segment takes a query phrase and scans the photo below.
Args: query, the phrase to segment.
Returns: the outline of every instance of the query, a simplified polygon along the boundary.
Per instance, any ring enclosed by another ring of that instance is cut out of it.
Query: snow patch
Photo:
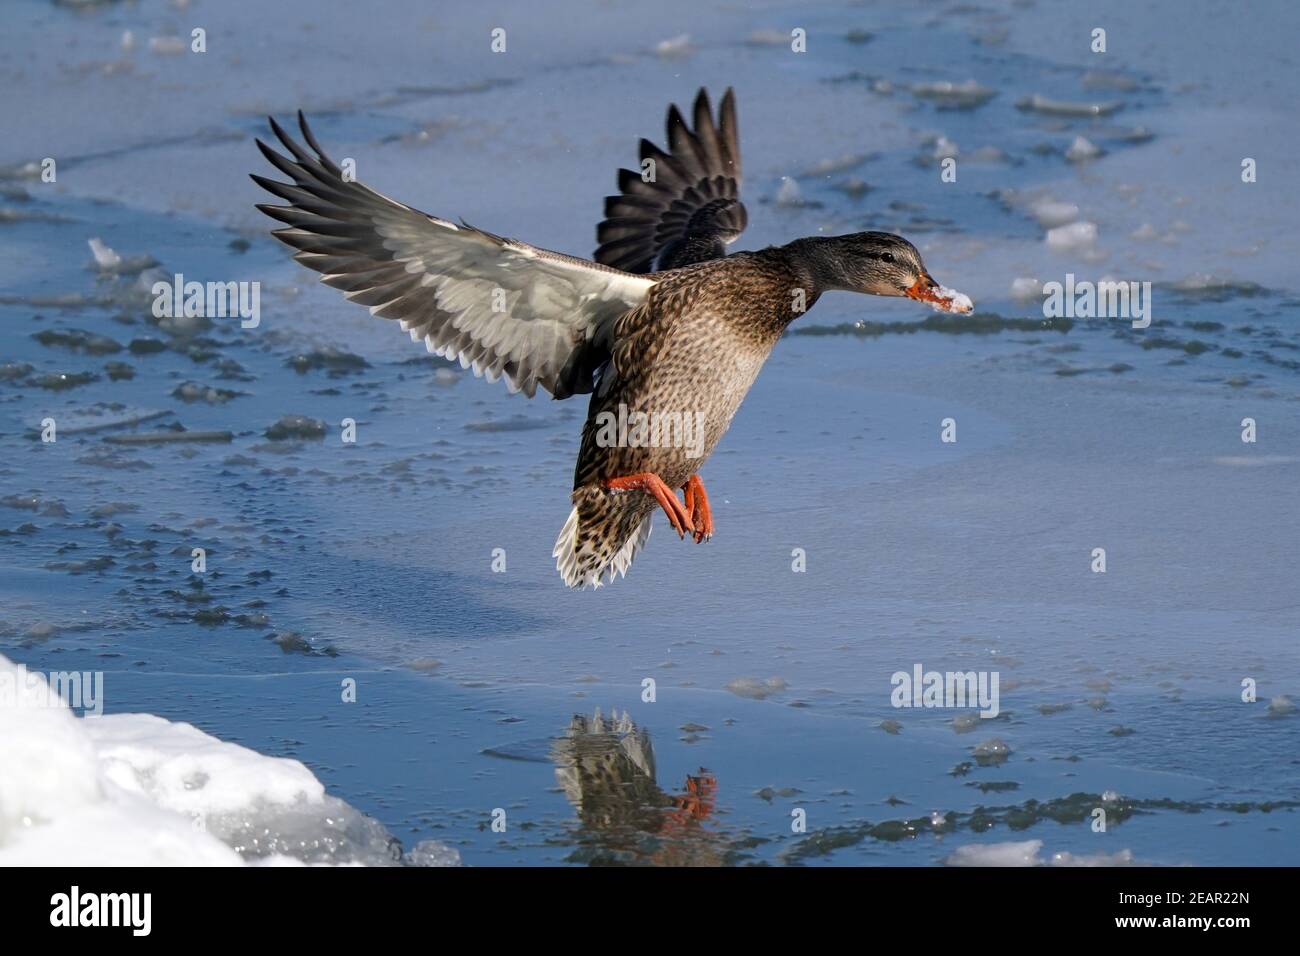
[[[1135,863],[1132,851],[1126,848],[1112,853],[1101,852],[1077,855],[1066,851],[1057,852],[1046,860],[1040,855],[1043,845],[1043,840],[1030,840],[966,845],[958,848],[943,861],[946,865],[966,867],[1027,867],[1048,865],[1063,867],[1131,866]]]
[[[122,714],[79,720],[39,675],[0,657],[0,866],[67,865],[300,865],[305,864],[456,865],[458,851],[432,840],[404,852],[383,826],[328,793],[307,767],[297,760],[270,757],[211,736],[190,725],[147,714]]]
[[[1098,230],[1096,224],[1089,222],[1079,221],[1047,230],[1046,241],[1049,248],[1055,251],[1067,252],[1090,248],[1097,242]]]
[[[973,301],[966,295],[950,288],[940,286],[935,290],[935,294],[940,301],[929,303],[937,311],[953,313],[971,313],[974,308]]]

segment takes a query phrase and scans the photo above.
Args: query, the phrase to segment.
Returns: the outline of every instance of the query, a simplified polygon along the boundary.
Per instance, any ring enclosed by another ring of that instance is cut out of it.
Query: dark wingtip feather
[[[255,143],[259,150],[267,160],[278,169],[287,175],[291,175],[291,171],[287,168],[292,165],[288,159],[260,139],[256,139]]]
[[[310,147],[324,163],[330,166],[333,165],[327,158],[325,153],[316,140],[307,122],[303,111],[300,108],[297,113],[300,130],[305,140]]]
[[[252,181],[263,189],[274,194],[278,195],[277,188],[285,185],[258,174],[250,173],[249,176]]]
[[[711,103],[706,87],[701,87],[697,93],[694,103],[694,114],[697,119],[697,124],[701,113],[709,117],[711,123],[712,110]]]
[[[676,104],[670,104],[667,115],[666,124],[667,137],[671,143],[672,137],[675,129],[679,127],[686,127],[687,125],[679,109]]]
[[[273,116],[268,116],[268,121],[273,132],[280,141],[288,148],[291,140],[286,133]]]

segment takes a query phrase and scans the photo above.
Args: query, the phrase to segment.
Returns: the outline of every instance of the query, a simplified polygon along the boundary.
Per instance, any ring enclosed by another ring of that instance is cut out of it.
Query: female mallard
[[[430,350],[531,397],[540,386],[557,399],[592,393],[571,495],[574,506],[552,553],[567,586],[597,585],[625,572],[650,533],[653,514],[661,506],[679,536],[704,541],[714,533],[709,502],[697,471],[716,446],[783,330],[829,289],[911,297],[946,311],[971,311],[971,301],[934,283],[914,246],[900,236],[874,232],[802,239],[756,252],[724,253],[747,224],[739,197],[740,163],[734,95],[725,92],[716,124],[704,90],[694,104],[694,130],[672,106],[667,117],[667,152],[641,140],[642,172],[619,171],[620,195],[608,197],[594,262],[553,252],[427,215],[348,179],[322,151],[299,112],[300,127],[310,152],[269,121],[293,161],[258,141],[262,154],[293,183],[251,177],[289,206],[258,205],[263,212],[288,226],[272,233],[297,251],[293,257],[375,315],[394,320]]]

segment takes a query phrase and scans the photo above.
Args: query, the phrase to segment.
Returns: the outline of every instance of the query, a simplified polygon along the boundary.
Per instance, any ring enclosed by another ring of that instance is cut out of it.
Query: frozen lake
[[[153,713],[270,756],[299,759],[326,788],[410,847],[438,840],[471,865],[614,862],[923,865],[975,861],[1278,865],[1300,863],[1300,594],[1296,586],[1300,467],[1300,328],[1294,6],[1222,21],[1216,4],[1024,3],[666,5],[656,32],[639,4],[574,2],[563,21],[528,4],[378,4],[362,19],[343,3],[58,4],[18,0],[9,12],[1,74],[18,119],[0,153],[0,435],[0,654],[35,671],[103,671],[105,714]],[[873,228],[907,235],[939,281],[975,299],[973,318],[932,317],[915,303],[830,294],[782,340],[704,474],[718,529],[706,546],[676,540],[663,518],[626,579],[595,592],[565,590],[549,554],[565,515],[585,402],[525,401],[431,356],[293,263],[269,234],[249,172],[269,173],[251,139],[303,107],[327,152],[356,159],[359,179],[419,208],[552,249],[589,256],[602,203],[642,136],[661,140],[663,110],[702,87],[737,89],[750,225],[739,248]],[[156,321],[140,282],[176,272],[197,280],[261,282],[261,323]],[[1154,321],[1045,319],[1036,287],[1066,277],[1151,281]],[[997,673],[1000,713],[892,706],[892,674],[924,671]],[[324,437],[283,440],[272,427],[286,415],[324,422]],[[121,437],[179,427],[214,440],[131,444]],[[166,52],[195,25],[206,29],[207,53]],[[88,240],[114,249],[122,263],[97,268]],[[507,29],[507,53],[490,53],[490,30]],[[56,443],[38,440],[44,418],[60,423]],[[1088,49],[1096,26],[1107,28],[1107,53]],[[958,181],[942,182],[940,160],[953,154]],[[793,28],[807,30],[807,53],[789,50]],[[38,176],[45,156],[57,159],[57,182]],[[357,442],[340,441],[342,419],[356,420]]]

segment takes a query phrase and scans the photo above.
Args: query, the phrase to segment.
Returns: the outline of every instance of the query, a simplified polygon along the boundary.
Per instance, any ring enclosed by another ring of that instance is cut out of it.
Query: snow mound
[[[78,719],[42,678],[0,655],[0,866],[107,865],[458,865],[458,851],[431,840],[405,851],[382,825],[329,794],[306,766],[296,760],[270,757],[211,736],[190,725],[147,714],[127,714]]]
[[[1067,851],[1056,852],[1047,860],[1040,856],[1043,846],[1043,840],[1034,839],[1023,841],[1010,841],[985,844],[970,844],[959,847],[943,861],[947,866],[970,867],[1031,867],[1047,865],[1059,867],[1102,867],[1134,865],[1134,858],[1130,849],[1123,849],[1114,853],[1072,854]]]

